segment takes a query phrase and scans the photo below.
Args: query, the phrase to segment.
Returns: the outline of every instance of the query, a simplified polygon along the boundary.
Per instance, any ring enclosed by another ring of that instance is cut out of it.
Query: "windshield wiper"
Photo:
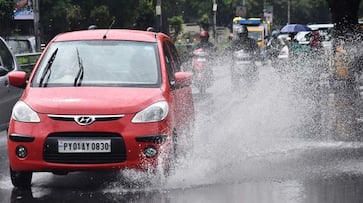
[[[84,73],[84,68],[81,57],[80,57],[79,53],[78,48],[76,49],[77,53],[78,62],[79,70],[75,79],[74,80],[74,86],[81,86],[81,83],[83,79]]]
[[[39,86],[39,87],[46,87],[47,85],[47,83],[44,84],[44,86],[43,85],[44,80],[48,72],[49,72],[47,79],[48,82],[50,75],[51,71],[51,67],[55,59],[56,55],[58,51],[58,47],[52,54],[49,60],[48,61],[46,66],[44,70],[40,79]]]

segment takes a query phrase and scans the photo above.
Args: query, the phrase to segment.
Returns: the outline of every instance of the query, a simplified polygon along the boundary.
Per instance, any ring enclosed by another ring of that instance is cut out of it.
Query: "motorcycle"
[[[271,66],[277,70],[278,72],[282,72],[283,70],[283,68],[288,58],[288,47],[285,42],[279,39],[270,39],[270,40],[267,44],[266,51],[267,49],[267,57],[269,61],[270,59],[271,65]]]
[[[213,71],[210,65],[210,61],[211,59],[210,55],[206,49],[200,48],[193,51],[192,54],[193,55],[192,60],[193,83],[193,85],[198,89],[200,93],[205,93],[207,88],[211,86],[213,84],[214,80],[214,76]]]
[[[231,70],[231,75],[232,91],[245,90],[252,86],[254,82],[258,79],[258,68],[256,64],[255,63],[255,58],[254,54],[248,52],[243,49],[236,51],[233,54]]]

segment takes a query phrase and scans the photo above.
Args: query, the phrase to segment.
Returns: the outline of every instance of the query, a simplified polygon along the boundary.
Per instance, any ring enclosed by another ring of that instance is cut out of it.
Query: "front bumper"
[[[11,121],[8,134],[8,151],[11,169],[18,171],[69,171],[92,170],[106,170],[132,168],[137,169],[146,170],[157,167],[160,157],[167,161],[167,155],[170,149],[171,132],[168,120],[152,123],[135,124],[131,123],[132,116],[128,115],[118,120],[96,122],[87,126],[81,126],[74,122],[70,121],[55,120],[50,118],[46,115],[40,115],[42,123],[24,123],[15,121]],[[70,139],[79,140],[85,139],[92,140],[110,140],[111,148],[111,152],[81,152],[63,153],[58,151],[58,140]],[[19,145],[26,147],[28,153],[25,158],[19,158],[16,154],[16,150]],[[155,157],[149,158],[145,157],[144,150],[148,147],[154,147],[158,152]]]

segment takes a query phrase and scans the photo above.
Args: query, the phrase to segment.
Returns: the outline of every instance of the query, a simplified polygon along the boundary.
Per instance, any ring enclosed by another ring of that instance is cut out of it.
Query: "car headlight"
[[[19,101],[14,105],[12,113],[12,118],[17,121],[22,122],[40,122],[40,119],[37,113],[29,107],[26,103],[22,101]]]
[[[137,113],[132,120],[133,123],[137,123],[156,122],[165,119],[168,114],[169,108],[168,103],[165,101],[160,101],[149,106],[143,110]]]

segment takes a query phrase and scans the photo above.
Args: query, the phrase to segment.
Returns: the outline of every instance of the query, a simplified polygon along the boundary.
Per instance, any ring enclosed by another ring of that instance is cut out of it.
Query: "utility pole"
[[[157,0],[156,5],[156,13],[158,24],[158,29],[159,27],[158,31],[161,32],[162,28],[162,7],[161,9],[162,0]]]
[[[217,34],[216,36],[216,19],[217,5],[216,0],[213,0],[213,9],[212,7],[213,13],[213,36],[216,41]]]
[[[40,25],[39,20],[40,16],[39,11],[39,0],[33,0],[33,13],[34,29],[34,33],[36,41],[36,51],[40,51],[40,43],[41,45],[40,36]]]
[[[266,0],[263,0],[263,11],[262,12],[264,17],[263,20],[266,21],[267,21],[266,18],[265,14],[266,12]]]
[[[291,12],[290,14],[291,10],[290,12],[291,8],[291,0],[287,0],[288,2],[287,18],[287,24],[290,24],[291,20],[290,21]]]

